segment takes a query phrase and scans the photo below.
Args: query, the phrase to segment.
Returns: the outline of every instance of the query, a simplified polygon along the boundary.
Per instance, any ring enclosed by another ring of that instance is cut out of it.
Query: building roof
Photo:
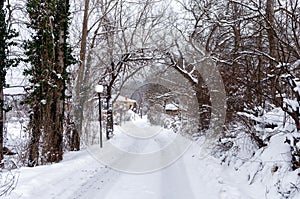
[[[5,96],[6,95],[22,95],[26,94],[24,89],[21,85],[20,87],[12,87],[4,88],[3,92]]]
[[[175,111],[180,109],[174,104],[166,104],[165,109],[166,110],[171,111]]]
[[[132,102],[132,103],[136,102],[136,100],[130,99],[130,98],[119,95],[116,100],[118,102]]]

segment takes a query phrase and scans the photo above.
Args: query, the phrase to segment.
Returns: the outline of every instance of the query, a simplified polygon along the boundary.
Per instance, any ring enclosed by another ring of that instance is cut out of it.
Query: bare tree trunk
[[[29,167],[33,167],[39,165],[39,152],[40,138],[42,134],[41,131],[42,115],[39,106],[36,106],[33,111],[33,114],[30,119],[31,123],[28,125],[30,125],[32,129],[31,133],[32,133],[30,142],[29,147],[28,161],[28,165]]]
[[[114,81],[110,81],[108,87],[107,85],[106,100],[107,115],[106,122],[106,138],[109,139],[110,139],[110,135],[112,135],[114,129],[113,126],[113,118],[112,101],[112,88]]]
[[[276,34],[274,29],[275,27],[275,10],[274,12],[275,1],[273,0],[267,0],[266,3],[266,28],[268,38],[269,46],[269,56],[276,60],[277,55],[276,44]],[[270,88],[271,86],[271,94],[273,99],[276,100],[276,85],[275,87],[276,82],[275,78],[272,78]],[[270,60],[270,71],[271,71],[275,68],[276,64],[277,63],[273,60]]]
[[[267,23],[266,21],[267,32],[269,44],[269,51],[270,55],[272,58],[276,58],[276,37],[275,33],[276,34],[274,30],[275,26],[275,13],[274,8],[275,4],[274,0],[267,0],[266,3],[266,15]],[[272,60],[271,62],[271,65],[275,64]]]
[[[209,128],[210,120],[211,116],[211,104],[208,87],[206,86],[204,81],[202,77],[199,74],[198,79],[198,83],[199,84],[195,85],[195,89],[197,100],[199,107],[199,121],[200,127],[198,127],[202,130],[205,130]]]
[[[49,110],[48,114],[46,114],[46,118],[45,119],[52,125],[45,125],[45,129],[47,133],[44,137],[44,141],[45,145],[43,148],[42,155],[43,164],[45,163],[58,162],[62,160],[63,156],[63,113],[63,105],[61,93],[60,91],[55,91],[52,96],[52,102],[48,104],[46,110]],[[61,87],[61,85],[58,86]]]
[[[3,89],[2,80],[0,83],[0,169],[3,165],[2,161],[4,157],[3,156],[3,144],[4,128],[4,121],[3,106],[4,98],[3,93]],[[3,75],[1,74],[0,74],[1,76]],[[1,64],[1,60],[0,62]],[[1,72],[2,74],[2,71]]]
[[[263,84],[262,86],[263,80],[263,60],[261,56],[258,56],[257,73],[257,82],[258,104],[263,107],[266,105],[264,105],[265,103],[263,97]],[[258,49],[261,52],[263,52],[263,40],[262,42],[263,37],[261,32],[260,31],[257,43]]]
[[[6,57],[5,52],[5,40],[4,35],[6,31],[5,28],[5,15],[3,10],[4,6],[4,1],[1,0],[0,3],[0,169],[3,165],[2,166],[3,154],[3,136],[4,121],[3,108],[4,102],[3,89],[5,81],[5,61]]]
[[[231,59],[233,60],[232,66],[228,75],[230,77],[228,80],[229,85],[234,85],[238,84],[237,79],[238,78],[232,78],[230,76],[233,75],[239,76],[243,76],[245,74],[238,74],[239,69],[239,65],[238,58],[240,56],[239,51],[241,51],[241,28],[240,21],[238,20],[240,17],[239,11],[240,12],[238,4],[236,2],[232,2],[232,17],[234,22],[232,26],[232,30],[234,35],[234,45]],[[236,102],[233,102],[236,100],[234,94],[239,91],[238,90],[237,88],[230,88],[230,92],[228,92],[229,98],[228,102],[231,106],[231,108],[226,114],[226,122],[230,122],[233,118],[235,113],[241,110],[238,110],[238,106]],[[245,97],[249,99],[250,98],[252,97],[251,93],[249,89],[246,89],[245,93]]]
[[[297,113],[298,112],[293,112],[289,114],[293,119],[294,120],[297,131],[300,132],[300,118],[299,120],[300,116],[299,112]]]
[[[85,5],[84,12],[82,29],[81,42],[80,55],[80,59],[79,68],[77,72],[78,74],[76,82],[76,86],[75,91],[76,91],[75,95],[76,95],[75,115],[76,132],[79,132],[79,135],[82,135],[83,115],[83,111],[85,99],[84,99],[82,94],[83,90],[83,82],[85,70],[86,62],[85,64],[86,58],[87,39],[88,33],[88,23],[89,15],[88,17],[89,8],[89,4],[90,0],[85,0]],[[75,147],[78,148],[78,147],[79,146]],[[81,136],[76,136],[79,137]]]

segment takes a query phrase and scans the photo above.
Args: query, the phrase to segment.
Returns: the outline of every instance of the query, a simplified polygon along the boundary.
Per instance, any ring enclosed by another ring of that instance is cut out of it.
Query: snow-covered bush
[[[247,130],[248,127],[244,125],[245,124],[238,122],[234,122],[236,123],[232,123],[224,133],[222,137],[219,138],[213,148],[213,155],[221,159],[222,164],[231,165],[231,164],[236,165],[240,165],[245,161],[250,159],[258,148],[259,148],[251,138],[251,136]]]
[[[0,196],[2,196],[9,195],[12,190],[16,187],[18,181],[19,175],[19,171],[17,170],[12,170],[8,171],[2,172],[0,174]]]
[[[182,125],[180,118],[177,116],[171,116],[166,114],[165,117],[163,124],[163,127],[167,129],[171,129],[174,131],[172,132],[178,133],[181,129],[181,123]]]
[[[294,120],[280,108],[274,108],[264,112],[264,114],[258,117],[250,114],[239,114],[249,118],[249,124],[246,124],[245,121],[232,123],[225,132],[223,136],[217,141],[213,151],[213,155],[218,158],[222,164],[228,165],[234,168],[238,174],[243,175],[248,181],[250,185],[254,184],[265,187],[265,192],[266,198],[297,198],[299,195],[300,183],[299,179],[300,169],[293,166],[299,165],[299,159],[300,155],[299,150],[300,146],[299,139],[300,136],[295,127]],[[253,134],[264,142],[266,146],[259,146],[253,136]]]

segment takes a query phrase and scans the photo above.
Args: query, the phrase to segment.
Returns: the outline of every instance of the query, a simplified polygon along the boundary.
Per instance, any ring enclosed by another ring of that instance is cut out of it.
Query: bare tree
[[[81,56],[86,56],[80,58],[81,60],[76,81],[76,103],[75,107],[76,121],[79,131],[83,131],[83,121],[91,119],[92,113],[87,116],[83,117],[85,111],[88,111],[93,106],[93,94],[91,90],[98,81],[106,82],[106,93],[107,121],[107,139],[112,132],[113,124],[112,111],[111,109],[113,101],[112,94],[118,94],[120,89],[129,76],[130,76],[144,66],[143,61],[152,59],[148,57],[140,58],[134,60],[129,58],[131,55],[139,53],[139,48],[140,50],[154,46],[151,42],[155,30],[162,30],[161,22],[164,9],[155,12],[154,6],[160,4],[161,2],[149,0],[144,2],[129,2],[124,0],[118,1],[110,0],[112,1],[90,2],[89,6],[85,6],[83,17],[82,36],[89,39],[81,38]],[[140,64],[133,64],[139,62]]]

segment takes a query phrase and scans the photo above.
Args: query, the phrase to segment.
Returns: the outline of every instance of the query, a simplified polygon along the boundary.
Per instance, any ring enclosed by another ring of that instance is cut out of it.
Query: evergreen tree
[[[71,51],[67,41],[68,36],[69,6],[69,0],[29,0],[27,3],[27,10],[31,21],[29,28],[33,29],[32,40],[27,42],[25,46],[28,61],[31,65],[30,69],[24,72],[30,76],[31,88],[27,101],[30,105],[32,110],[30,117],[29,130],[31,139],[29,149],[28,166],[34,166],[40,164],[62,161],[63,150],[64,114],[64,105],[66,98],[65,92],[66,90],[66,82],[68,78],[67,67],[75,61],[71,55]]]
[[[14,29],[9,29],[6,19],[6,8],[9,7],[9,3],[6,7],[3,0],[0,0],[0,165],[2,166],[3,155],[3,151],[4,121],[4,112],[9,110],[5,108],[4,107],[4,98],[3,89],[6,85],[6,81],[5,77],[6,75],[6,71],[10,66],[14,66],[18,64],[17,59],[9,59],[8,56],[8,47],[11,46],[16,45],[16,43],[10,40],[18,35]]]

